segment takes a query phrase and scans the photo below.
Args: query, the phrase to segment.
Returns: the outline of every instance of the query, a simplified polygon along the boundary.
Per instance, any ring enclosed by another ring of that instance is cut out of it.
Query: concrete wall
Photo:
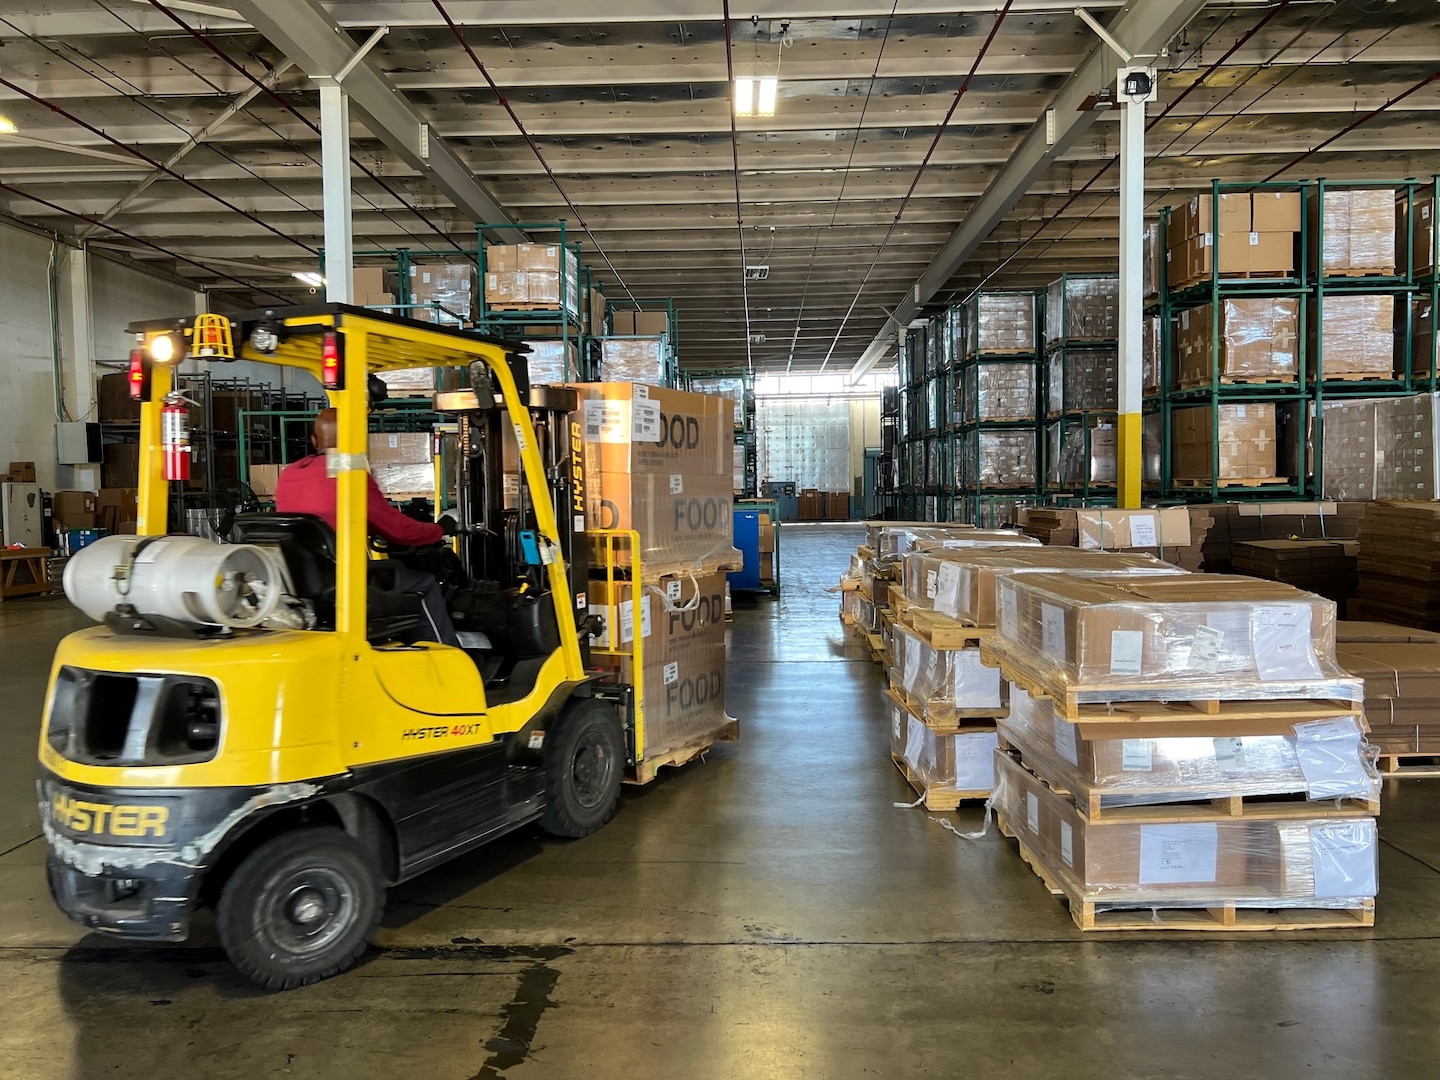
[[[880,416],[880,397],[857,397],[850,402],[850,457],[852,481],[851,491],[852,495],[859,491],[863,482],[864,464],[864,451],[868,448],[877,448],[881,446]]]
[[[9,461],[28,460],[36,462],[38,482],[53,487],[56,479],[55,454],[55,406],[49,282],[49,263],[52,248],[49,240],[0,224],[0,472]]]

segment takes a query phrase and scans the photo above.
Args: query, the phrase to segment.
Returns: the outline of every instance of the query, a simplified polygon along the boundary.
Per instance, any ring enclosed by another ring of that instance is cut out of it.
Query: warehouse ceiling
[[[602,4],[501,0],[392,0],[318,5],[358,46],[381,24],[390,28],[368,58],[515,222],[567,221],[609,298],[674,296],[681,315],[681,360],[687,367],[848,371],[1099,39],[1066,4],[1039,0],[793,2],[737,0],[726,23],[722,0],[615,0]],[[233,304],[305,293],[291,272],[315,268],[323,237],[318,93],[303,66],[231,11],[213,4],[91,0],[0,0],[0,112],[17,130],[0,138],[0,212],[144,260]],[[1399,178],[1440,173],[1440,6],[1429,0],[1209,4],[1170,42],[1149,134],[1148,204],[1154,209],[1220,179]],[[1036,182],[934,299],[962,297],[975,287],[1036,286],[1063,272],[1116,268],[1118,115],[1100,117]],[[352,116],[356,249],[409,247],[417,254],[475,240],[471,221],[438,186]],[[779,74],[779,102],[771,118],[731,118],[726,35],[735,76]],[[507,111],[445,19],[448,15],[510,104]],[[1086,5],[1103,24],[1117,17],[1118,0]],[[767,278],[742,284],[743,261],[769,266]]]

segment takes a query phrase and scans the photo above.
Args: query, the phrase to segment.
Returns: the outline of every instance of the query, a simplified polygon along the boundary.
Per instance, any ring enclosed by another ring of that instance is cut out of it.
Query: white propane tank
[[[73,604],[91,618],[102,622],[106,616],[127,605],[140,615],[165,618],[188,624],[203,624],[238,629],[256,627],[275,611],[285,589],[285,573],[278,556],[254,545],[222,545],[196,536],[109,536],[89,545],[68,560],[63,575],[64,592]]]

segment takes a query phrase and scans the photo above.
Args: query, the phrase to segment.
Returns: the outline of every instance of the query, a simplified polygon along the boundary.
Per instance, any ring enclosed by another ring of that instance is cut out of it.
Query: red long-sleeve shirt
[[[334,529],[336,525],[336,480],[328,475],[324,454],[315,454],[290,464],[279,474],[275,494],[276,509],[282,513],[302,513],[320,517]],[[367,516],[369,532],[396,546],[417,547],[438,543],[445,535],[439,525],[414,519],[404,514],[385,499],[372,476],[367,474]]]

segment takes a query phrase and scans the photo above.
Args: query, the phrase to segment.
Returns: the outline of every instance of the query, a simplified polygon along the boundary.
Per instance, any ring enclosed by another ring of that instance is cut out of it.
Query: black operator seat
[[[336,568],[334,532],[326,522],[314,515],[296,514],[249,513],[237,515],[230,534],[233,542],[273,546],[279,549],[285,561],[295,596],[313,604],[319,629],[335,629]],[[373,559],[367,563],[367,639],[374,643],[404,638],[418,627],[423,611],[420,596],[399,590],[397,576],[401,565]]]

